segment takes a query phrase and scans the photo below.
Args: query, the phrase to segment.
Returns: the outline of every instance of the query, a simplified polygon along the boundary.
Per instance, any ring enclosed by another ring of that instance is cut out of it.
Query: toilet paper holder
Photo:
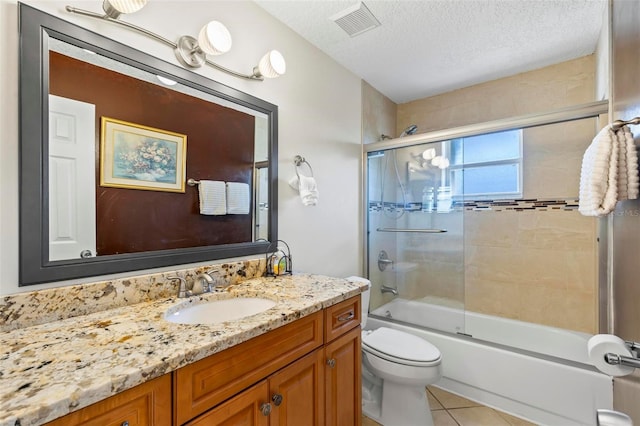
[[[611,365],[620,365],[627,366],[635,368],[640,368],[640,358],[638,358],[638,350],[640,350],[640,343],[635,342],[631,341],[624,341],[625,344],[629,349],[634,357],[630,357],[626,356],[612,353],[606,353],[604,357],[606,362]]]

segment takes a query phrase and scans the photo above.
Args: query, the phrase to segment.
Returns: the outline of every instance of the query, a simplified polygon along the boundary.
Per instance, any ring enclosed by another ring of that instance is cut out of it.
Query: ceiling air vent
[[[366,6],[363,2],[358,2],[358,3],[338,13],[330,18],[332,20],[346,32],[349,36],[354,37],[376,27],[382,25]]]

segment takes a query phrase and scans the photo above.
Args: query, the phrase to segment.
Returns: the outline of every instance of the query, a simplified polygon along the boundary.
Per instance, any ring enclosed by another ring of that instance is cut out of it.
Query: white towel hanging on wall
[[[250,189],[248,184],[237,182],[226,182],[226,206],[227,214],[248,214],[250,209]]]
[[[227,213],[226,208],[226,192],[225,183],[221,181],[201,180],[198,185],[199,197],[200,214],[207,215],[224,215]]]
[[[296,175],[289,180],[289,185],[293,188],[298,191],[303,205],[308,206],[314,206],[318,204],[319,194],[316,181],[313,175],[313,171],[310,164],[301,156],[297,155],[294,159]],[[312,176],[305,176],[300,173],[299,169],[303,164],[307,165]]]
[[[618,188],[618,200],[637,199],[639,194],[638,158],[637,149],[634,142],[634,138],[628,126],[624,126],[616,132],[619,146],[619,165]]]
[[[603,216],[613,211],[618,200],[638,198],[638,163],[637,150],[633,141],[633,136],[627,126],[616,126],[608,125],[597,134],[583,156],[580,179],[579,198],[579,212],[586,216]]]

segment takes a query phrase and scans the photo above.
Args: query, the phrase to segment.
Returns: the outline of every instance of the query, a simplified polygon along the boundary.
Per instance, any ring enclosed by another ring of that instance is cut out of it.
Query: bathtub
[[[443,356],[442,366],[443,378],[435,385],[448,391],[541,425],[558,426],[596,425],[596,409],[601,408],[612,409],[612,378],[597,371],[589,362],[586,355],[588,334],[569,331],[414,301],[397,298],[371,312],[365,328],[373,329],[383,326],[406,331],[426,339],[438,347]]]

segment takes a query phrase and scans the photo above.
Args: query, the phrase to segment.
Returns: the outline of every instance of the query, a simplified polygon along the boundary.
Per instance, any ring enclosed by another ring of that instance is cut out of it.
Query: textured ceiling
[[[317,0],[256,0],[258,5],[395,102],[401,103],[512,75],[588,55],[595,51],[606,11],[607,0],[364,0],[365,4],[380,22],[381,26],[350,38],[330,17],[359,2],[355,0],[339,1]]]

